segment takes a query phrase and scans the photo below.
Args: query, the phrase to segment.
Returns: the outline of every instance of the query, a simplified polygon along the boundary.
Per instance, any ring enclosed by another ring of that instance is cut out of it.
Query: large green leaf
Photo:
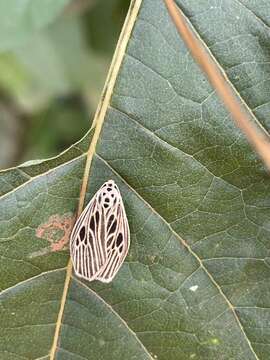
[[[131,248],[128,257],[112,284],[84,283],[67,272],[68,252],[66,246],[76,207],[85,164],[86,139],[55,159],[2,172],[3,195],[1,199],[0,286],[0,317],[1,321],[0,358],[4,360],[48,359],[56,339],[55,358],[69,360],[97,359],[228,360],[268,360],[270,356],[270,222],[269,178],[258,159],[197,66],[179,37],[161,0],[144,0],[141,5],[105,116],[104,122],[92,162],[87,201],[105,180],[112,177],[120,185],[131,229]],[[224,2],[177,1],[189,21],[223,69],[255,121],[268,128],[269,96],[267,76],[269,69],[269,28],[263,12],[270,9],[263,1],[228,0]],[[129,24],[133,23],[135,11],[130,15]],[[97,125],[104,119],[99,115]]]

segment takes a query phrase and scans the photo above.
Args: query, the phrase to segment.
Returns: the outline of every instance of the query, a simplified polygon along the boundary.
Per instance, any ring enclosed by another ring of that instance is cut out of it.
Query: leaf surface
[[[49,359],[57,325],[60,329],[54,358],[69,360],[96,359],[157,359],[168,360],[207,359],[268,360],[270,355],[270,288],[269,178],[260,162],[191,57],[178,35],[161,0],[143,0],[137,19],[132,11],[128,23],[135,22],[110,101],[107,105],[103,127],[92,160],[87,197],[88,201],[101,184],[109,178],[116,180],[122,193],[131,229],[131,249],[123,266],[112,284],[84,283],[72,276],[67,286],[66,268],[68,260],[67,241],[78,199],[85,163],[86,143],[93,133],[58,158],[2,172],[3,193],[0,204],[1,224],[0,261],[0,314],[2,333],[0,341],[1,359]],[[177,1],[180,9],[227,75],[229,81],[235,88],[254,121],[268,129],[267,116],[269,104],[268,80],[269,28],[260,11],[266,7],[263,1],[231,1],[215,3],[206,0],[198,1]],[[96,124],[104,120],[99,116]],[[63,317],[58,315],[62,307]]]

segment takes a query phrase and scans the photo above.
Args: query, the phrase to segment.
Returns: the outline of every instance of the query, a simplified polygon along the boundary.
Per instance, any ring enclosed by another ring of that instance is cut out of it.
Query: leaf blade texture
[[[88,201],[104,181],[111,178],[118,183],[124,201],[131,232],[130,252],[123,266],[111,284],[84,283],[72,276],[67,294],[56,352],[56,359],[158,359],[167,360],[208,359],[267,360],[270,354],[269,335],[270,312],[269,265],[269,179],[260,161],[234,123],[181,41],[162,1],[144,0],[141,5],[105,116],[104,122],[92,162],[87,197]],[[1,174],[3,183],[13,178],[12,187],[7,186],[1,198],[0,247],[1,325],[4,337],[0,339],[0,348],[2,359],[49,358],[63,290],[68,254],[65,235],[71,226],[76,209],[85,163],[87,145],[79,143],[68,151],[68,162],[63,155],[48,162],[32,165],[26,168],[28,177],[15,168]],[[269,105],[266,81],[262,81],[268,71],[267,61],[269,30],[263,1],[231,1],[214,5],[211,1],[177,1],[178,5],[225,72],[255,121],[268,130],[267,114]]]

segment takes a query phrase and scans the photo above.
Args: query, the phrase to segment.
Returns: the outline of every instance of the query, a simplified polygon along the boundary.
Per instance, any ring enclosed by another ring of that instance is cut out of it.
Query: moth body
[[[70,239],[70,249],[74,270],[76,275],[87,280],[91,281],[96,279],[106,283],[111,281],[117,273],[121,266],[128,252],[130,241],[130,232],[122,198],[119,190],[113,179],[105,182],[90,201],[77,220],[72,231]]]

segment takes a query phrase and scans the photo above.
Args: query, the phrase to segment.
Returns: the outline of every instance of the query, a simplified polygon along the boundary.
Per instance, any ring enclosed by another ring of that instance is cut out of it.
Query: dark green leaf
[[[131,248],[128,257],[112,284],[84,283],[72,276],[66,298],[63,293],[68,253],[65,249],[77,202],[84,169],[86,145],[77,144],[56,159],[7,171],[2,174],[3,194],[0,204],[0,249],[1,359],[48,359],[52,347],[56,323],[60,326],[55,358],[69,360],[97,359],[226,360],[268,360],[270,356],[270,222],[269,178],[257,157],[190,56],[173,25],[161,0],[143,0],[107,111],[98,145],[92,162],[87,201],[105,180],[112,177],[121,189],[131,229]],[[244,2],[229,0],[225,3],[195,1],[177,1],[190,22],[222,67],[255,121],[267,128],[268,98],[269,29],[261,14],[266,4],[261,1]],[[64,307],[63,318],[59,317],[60,302]]]

